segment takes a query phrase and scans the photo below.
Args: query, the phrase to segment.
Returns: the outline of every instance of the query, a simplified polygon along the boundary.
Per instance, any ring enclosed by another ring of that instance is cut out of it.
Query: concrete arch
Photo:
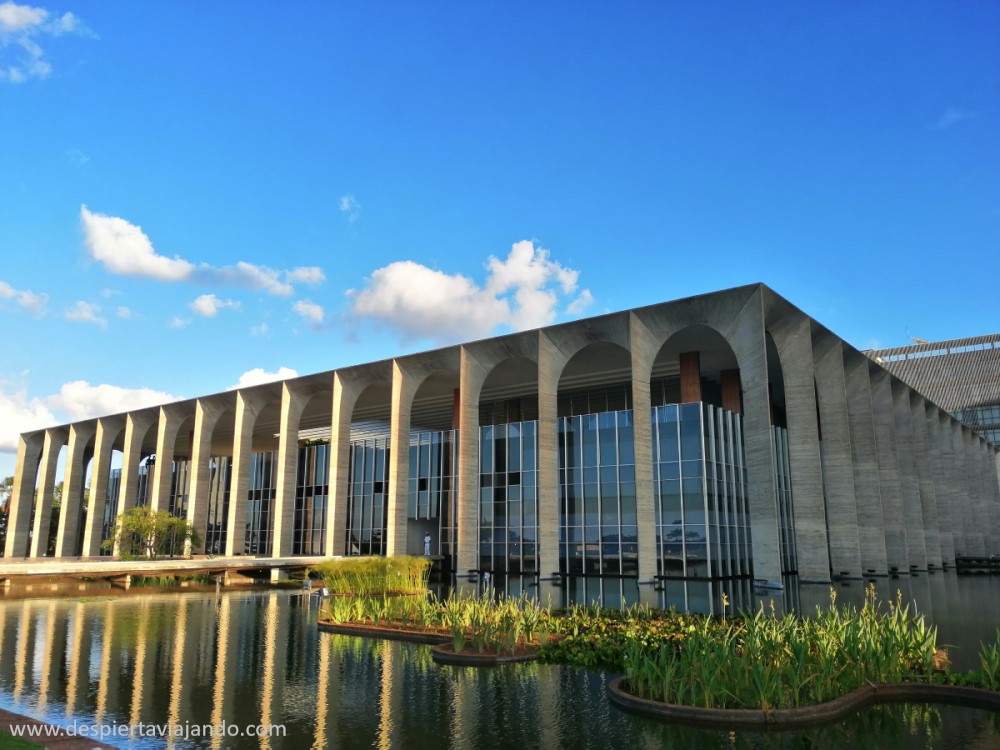
[[[755,578],[778,582],[781,575],[778,521],[768,379],[765,316],[768,300],[761,284],[734,289],[714,295],[694,297],[679,301],[668,307],[641,308],[630,313],[630,335],[633,358],[633,399],[635,415],[636,461],[651,461],[648,383],[655,359],[663,345],[676,333],[691,326],[703,326],[714,330],[727,342],[735,355],[739,370],[743,404],[744,446],[747,459],[749,488],[748,499],[751,516],[751,533]],[[651,484],[649,497],[637,496],[640,512],[652,512]],[[640,536],[640,556],[644,538]],[[643,574],[640,557],[640,579]],[[637,485],[637,493],[644,492]],[[640,529],[644,526],[640,515]]]
[[[56,538],[55,557],[77,556],[80,543],[81,524],[85,518],[82,507],[83,493],[87,468],[94,455],[97,425],[96,419],[71,425],[63,486],[62,507],[59,517]]]
[[[84,556],[99,556],[101,542],[113,453],[116,449],[123,452],[126,423],[125,414],[97,419],[92,475],[82,550]]]
[[[66,450],[69,432],[68,428],[52,428],[45,430],[41,461],[37,478],[34,516],[33,520],[29,556],[34,557],[47,556],[57,471]]]
[[[270,383],[252,388],[237,390],[236,396],[231,469],[232,474],[225,554],[229,556],[243,552],[245,541],[245,523],[247,515],[250,465],[253,451],[263,449],[259,444],[255,445],[254,438],[260,426],[265,426],[272,430],[277,429],[277,420],[274,416],[274,403],[280,404],[281,392],[279,384]],[[258,424],[261,414],[265,417],[263,425]],[[273,448],[268,440],[268,449]]]

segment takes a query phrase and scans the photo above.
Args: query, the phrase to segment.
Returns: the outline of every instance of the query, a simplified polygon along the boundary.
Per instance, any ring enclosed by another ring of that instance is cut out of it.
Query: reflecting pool
[[[623,713],[609,704],[604,687],[608,675],[534,663],[479,670],[433,664],[428,647],[317,633],[315,599],[291,591],[156,593],[104,599],[0,599],[0,706],[68,727],[72,722],[157,725],[284,725],[284,736],[173,739],[111,740],[111,744],[137,748],[185,747],[322,748],[607,748],[611,747],[786,748],[1000,748],[1000,715],[946,706],[908,705],[875,707],[837,725],[804,733],[767,735],[698,730],[664,725]],[[941,592],[929,582],[903,592],[906,598],[927,596],[946,640],[973,634],[972,621],[983,620],[991,634],[999,620],[1000,595],[994,578],[960,579],[952,574]],[[862,597],[860,585],[836,588],[842,598]],[[796,605],[806,607],[813,587],[802,587]],[[827,601],[827,587],[815,587],[818,601]]]

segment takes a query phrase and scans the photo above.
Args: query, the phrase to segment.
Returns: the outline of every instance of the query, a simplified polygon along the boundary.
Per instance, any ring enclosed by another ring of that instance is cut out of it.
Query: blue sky
[[[17,432],[167,398],[216,392],[287,368],[305,374],[498,333],[762,280],[858,347],[904,345],[910,335],[930,340],[1000,331],[997,252],[1000,245],[1000,5],[990,2],[746,3],[263,3],[47,2],[40,6],[0,1],[0,315],[6,354],[0,362],[0,475],[11,473]]]

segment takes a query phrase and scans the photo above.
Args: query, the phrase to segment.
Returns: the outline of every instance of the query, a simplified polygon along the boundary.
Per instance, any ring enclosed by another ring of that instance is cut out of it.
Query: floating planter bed
[[[437,663],[441,664],[467,666],[490,666],[531,661],[538,659],[538,648],[524,648],[515,650],[513,654],[509,653],[479,652],[467,650],[456,653],[449,637],[446,643],[435,646],[431,649],[432,659]]]
[[[611,702],[623,710],[640,715],[673,723],[703,727],[781,731],[814,727],[837,722],[867,707],[881,703],[944,703],[1000,712],[1000,693],[973,687],[910,683],[891,685],[871,685],[859,688],[839,698],[818,704],[794,708],[769,710],[753,709],[707,708],[664,703],[635,696],[626,690],[628,678],[618,677],[608,683],[607,688]]]

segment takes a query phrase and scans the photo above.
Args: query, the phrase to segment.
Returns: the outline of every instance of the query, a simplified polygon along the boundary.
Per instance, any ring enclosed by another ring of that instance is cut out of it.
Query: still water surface
[[[673,727],[622,713],[608,703],[605,692],[606,675],[534,663],[482,670],[434,665],[428,647],[317,633],[315,601],[296,592],[152,593],[105,599],[0,599],[0,706],[68,727],[74,720],[110,724],[285,724],[285,737],[206,739],[170,742],[160,739],[112,743],[135,748],[187,747],[308,748],[690,748],[971,748],[1000,750],[1000,715],[953,707],[917,705],[876,707],[832,727],[795,734],[728,733]],[[992,637],[1000,617],[1000,579],[936,575],[879,582],[886,594],[899,588],[941,627],[942,641],[960,645],[972,660],[979,638]],[[829,600],[828,587],[802,587],[778,595],[777,607],[806,609]],[[675,587],[653,594],[604,580],[608,599],[693,596]],[[861,600],[864,585],[837,586],[839,600]],[[716,590],[704,584],[692,595],[713,602]],[[554,593],[566,599],[576,597],[576,584]]]

